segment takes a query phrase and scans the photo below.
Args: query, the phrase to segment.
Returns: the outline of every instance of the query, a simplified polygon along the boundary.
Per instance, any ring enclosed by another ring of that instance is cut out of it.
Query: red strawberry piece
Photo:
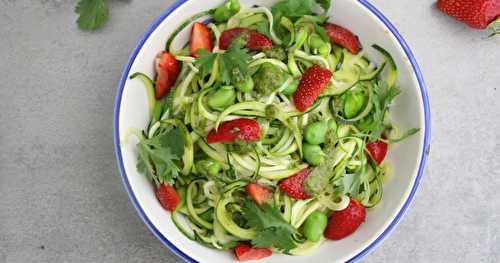
[[[327,69],[322,68],[318,65],[313,65],[305,71],[300,81],[299,86],[297,90],[293,95],[294,101],[295,106],[299,111],[304,112],[312,105],[321,93],[327,86],[333,74]]]
[[[197,53],[198,49],[203,49],[208,51],[212,51],[213,47],[211,34],[210,31],[207,26],[202,23],[196,22],[193,25],[191,33],[190,50],[191,56],[195,57],[199,57]]]
[[[157,55],[155,62],[155,66],[157,74],[156,82],[155,87],[155,98],[160,99],[163,97],[169,92],[170,88],[174,85],[176,81],[180,71],[180,67],[178,62],[173,55],[167,52],[163,52]]]
[[[306,168],[294,175],[283,180],[279,183],[280,189],[283,192],[287,193],[291,197],[300,200],[305,200],[311,198],[309,194],[305,191],[304,187],[304,183],[307,178],[311,173],[312,169]]]
[[[349,30],[341,26],[335,24],[329,23],[324,23],[324,27],[332,43],[336,44],[348,50],[354,54],[358,54],[361,49],[361,45],[357,36]]]
[[[242,34],[248,34],[247,44],[244,46],[247,48],[254,51],[261,51],[265,49],[271,49],[273,44],[271,40],[264,35],[252,30],[245,28],[233,28],[225,31],[221,34],[219,41],[219,47],[224,50],[228,48],[233,40],[234,39]]]
[[[166,184],[161,184],[156,190],[156,196],[163,208],[169,211],[174,211],[179,203],[180,203],[181,199],[173,186]]]
[[[500,0],[437,0],[437,6],[442,12],[463,22],[473,28],[480,29],[485,29],[491,24],[498,18],[500,17]],[[500,23],[500,18],[497,22]]]
[[[236,257],[238,261],[257,260],[267,257],[268,257],[272,255],[272,250],[268,248],[254,248],[249,245],[245,244],[239,244],[234,248],[234,252]]]
[[[348,236],[357,230],[360,225],[365,221],[366,216],[366,212],[364,207],[356,200],[351,198],[348,207],[343,210],[333,212],[329,218],[329,221],[324,233],[325,238],[332,240],[339,240],[344,238]]]
[[[366,149],[371,158],[378,164],[380,165],[383,161],[388,151],[388,144],[382,141],[378,140],[377,141],[369,143],[366,145]]]
[[[226,142],[230,143],[238,141],[254,141],[259,140],[260,136],[260,128],[258,122],[252,119],[241,118],[230,121],[224,122],[220,124],[217,130],[211,130],[207,137],[207,142],[210,144],[217,143]]]
[[[256,183],[248,183],[250,184],[246,185],[245,189],[248,195],[249,195],[254,199],[256,203],[261,204],[272,198],[273,193],[272,190],[267,187],[261,185]]]

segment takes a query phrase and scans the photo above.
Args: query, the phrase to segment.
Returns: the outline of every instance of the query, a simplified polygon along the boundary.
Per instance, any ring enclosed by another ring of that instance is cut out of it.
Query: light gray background
[[[14,263],[43,262],[181,262],[150,233],[135,212],[122,185],[115,162],[112,139],[112,117],[114,97],[121,72],[133,47],[146,28],[171,1],[159,0],[111,1],[111,20],[101,31],[92,33],[82,32],[75,27],[74,1],[52,0],[0,0],[0,181],[0,262]],[[470,30],[437,12],[432,6],[433,0],[372,0],[396,25],[413,49],[421,66],[429,88],[433,118],[433,143],[427,172],[412,207],[395,232],[373,253],[365,258],[363,262],[500,262],[500,199],[497,192],[500,188],[500,97],[500,38],[487,40],[483,33]]]

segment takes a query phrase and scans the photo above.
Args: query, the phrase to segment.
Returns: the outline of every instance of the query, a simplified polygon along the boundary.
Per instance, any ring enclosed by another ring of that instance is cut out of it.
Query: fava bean
[[[314,145],[306,143],[304,143],[303,147],[303,151],[304,159],[310,164],[314,166],[318,166],[324,161],[324,157],[325,155],[320,146],[318,145]]]
[[[310,47],[314,50],[315,49],[319,49],[323,46],[327,44],[322,40],[320,36],[316,34],[312,34],[309,39],[309,43]]]
[[[254,82],[252,77],[251,76],[247,76],[244,80],[236,84],[236,87],[239,91],[244,92],[249,92],[253,90],[254,86]]]
[[[343,112],[344,110],[344,116],[349,119],[354,117],[361,111],[363,106],[365,103],[365,97],[362,93],[356,92],[348,92],[345,96],[344,107]]]
[[[328,124],[325,122],[319,121],[310,124],[306,126],[304,133],[304,136],[307,142],[311,144],[318,145],[325,142],[326,133],[328,132]]]
[[[305,237],[310,241],[315,242],[319,241],[323,233],[326,228],[328,221],[328,219],[326,215],[318,211],[314,211],[316,212],[311,213],[306,220],[303,228]]]
[[[196,163],[196,169],[198,173],[207,176],[215,176],[219,174],[221,170],[221,167],[219,163],[209,160],[201,160]]]
[[[212,109],[217,110],[222,110],[234,104],[235,102],[236,97],[236,93],[233,87],[231,86],[224,86],[220,88],[215,92],[208,97],[208,104]]]

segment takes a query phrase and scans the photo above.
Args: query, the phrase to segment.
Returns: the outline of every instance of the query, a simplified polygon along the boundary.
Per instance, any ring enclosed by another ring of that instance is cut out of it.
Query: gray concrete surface
[[[101,31],[93,33],[80,32],[75,26],[74,1],[52,0],[0,0],[0,162],[0,262],[16,263],[43,262],[181,262],[149,232],[136,214],[121,183],[115,163],[112,140],[112,115],[114,96],[122,68],[138,38],[152,21],[172,1],[111,1],[111,20]],[[395,232],[373,253],[365,258],[363,262],[500,262],[500,199],[497,192],[500,187],[500,99],[500,39],[486,40],[483,33],[470,30],[437,12],[432,6],[432,0],[372,0],[398,27],[416,53],[429,87],[433,116],[433,142],[431,158],[420,190],[409,212]]]

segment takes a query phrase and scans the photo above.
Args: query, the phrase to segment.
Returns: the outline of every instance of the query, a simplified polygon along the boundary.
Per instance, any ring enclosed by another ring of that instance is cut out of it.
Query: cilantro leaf
[[[325,14],[329,9],[331,4],[331,0],[283,0],[274,5],[271,9],[276,21],[280,21],[282,15],[291,18],[293,21],[306,15],[310,15],[314,14],[314,9],[318,6],[322,8]]]
[[[285,221],[277,208],[268,204],[264,204],[259,207],[255,202],[248,200],[243,205],[243,217],[247,220],[247,224],[258,232],[255,239],[252,240],[252,245],[256,247],[274,247],[280,249],[289,250],[295,248],[296,245],[292,236],[296,231],[295,228]]]
[[[391,88],[385,81],[379,81],[374,84],[374,93],[373,100],[374,108],[372,114],[362,119],[358,125],[361,130],[370,134],[369,140],[374,141],[380,138],[385,129],[384,122],[385,114],[389,106],[395,97],[396,97],[402,92],[399,88],[395,86]]]
[[[77,4],[75,11],[79,16],[77,23],[81,29],[90,30],[95,30],[101,27],[108,19],[109,14],[109,10],[107,5],[106,0],[80,0]]]
[[[198,49],[200,50],[196,51],[199,56],[200,57],[196,60],[196,64],[199,68],[200,72],[202,78],[204,78],[209,74],[212,72],[213,66],[215,61],[217,57],[217,53],[212,53],[204,49]]]
[[[251,59],[251,55],[249,54],[247,49],[243,48],[246,44],[246,40],[243,34],[242,36],[235,39],[224,53],[218,54],[199,50],[200,57],[196,61],[197,66],[199,67],[203,78],[207,76],[212,71],[215,60],[219,57],[219,73],[223,82],[227,84],[240,82],[244,80],[248,73],[248,65]]]
[[[184,152],[184,135],[179,128],[166,130],[152,138],[143,140],[137,144],[138,154],[138,161],[137,168],[139,172],[147,174],[157,185],[167,183],[172,184],[174,179],[178,176],[180,170],[176,163],[180,159]]]

